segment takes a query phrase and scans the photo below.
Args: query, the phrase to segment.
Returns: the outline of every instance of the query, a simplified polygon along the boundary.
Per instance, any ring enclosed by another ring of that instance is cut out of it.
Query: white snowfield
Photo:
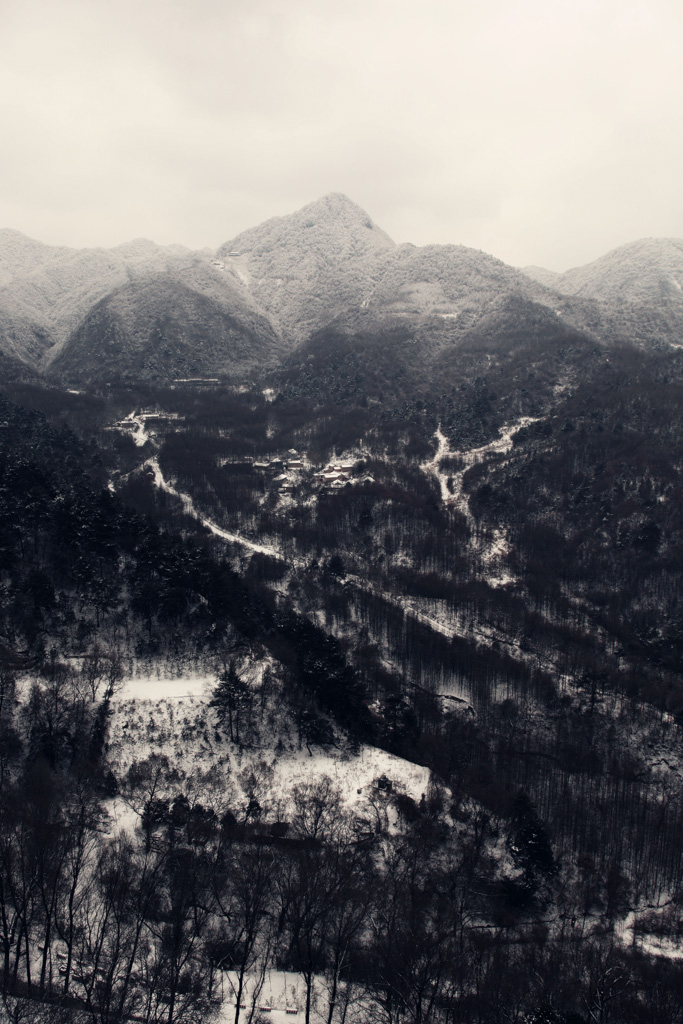
[[[285,802],[295,786],[313,782],[325,776],[331,779],[344,801],[350,805],[358,803],[359,795],[371,795],[376,779],[384,775],[392,782],[393,788],[418,800],[429,786],[430,774],[428,769],[371,746],[362,745],[357,753],[316,747],[299,749],[294,741],[276,751],[262,740],[260,745],[250,748],[231,743],[226,738],[216,739],[217,714],[209,705],[217,680],[215,675],[197,673],[177,678],[154,675],[133,676],[125,679],[115,695],[109,735],[110,756],[114,753],[120,772],[153,754],[163,754],[182,777],[190,778],[199,768],[204,776],[214,768],[234,782],[237,774],[256,766],[268,779],[269,796],[264,804]]]
[[[256,1014],[267,1014],[267,1020],[273,1024],[295,1023],[305,1019],[305,985],[301,975],[292,972],[267,970],[262,987],[257,993],[256,978],[248,976],[240,1004],[243,1008],[240,1019],[247,1022],[252,1005],[256,1008]],[[233,1024],[235,1009],[236,976],[234,972],[223,971],[216,985],[223,1001],[219,1009],[218,1021]],[[316,1024],[324,1024],[327,1020],[329,994],[326,989],[326,978],[319,976],[314,978],[311,1019]],[[350,1005],[346,1020],[358,1024],[367,1017],[357,1015],[364,1009],[356,1004]]]
[[[197,698],[202,699],[211,693],[212,689],[216,682],[215,677],[202,674],[189,675],[178,678],[152,675],[130,676],[124,679],[115,696],[115,702],[120,702],[124,700],[133,700],[159,702],[189,698]]]

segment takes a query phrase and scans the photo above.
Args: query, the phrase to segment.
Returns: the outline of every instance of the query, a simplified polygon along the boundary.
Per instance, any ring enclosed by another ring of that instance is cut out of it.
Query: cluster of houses
[[[304,465],[302,457],[295,449],[290,449],[284,459],[273,459],[267,462],[254,461],[252,465],[255,470],[269,474],[273,477],[273,482],[281,494],[292,493],[294,484],[288,473],[301,471]]]
[[[329,464],[315,475],[315,479],[324,486],[336,489],[343,487],[350,481],[354,463],[350,461]]]
[[[297,474],[305,469],[305,457],[294,449],[290,449],[283,458],[278,458],[267,461],[252,461],[248,459],[254,470],[270,475],[273,483],[280,494],[292,493],[295,483],[292,474]],[[354,460],[343,460],[335,462],[331,462],[322,469],[315,472],[312,478],[324,489],[337,489],[347,486],[351,481],[354,464]]]

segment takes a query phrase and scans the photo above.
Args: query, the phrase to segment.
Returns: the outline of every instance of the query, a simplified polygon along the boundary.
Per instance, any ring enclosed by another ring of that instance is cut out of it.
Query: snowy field
[[[209,706],[216,676],[193,674],[179,678],[144,676],[125,679],[115,697],[109,731],[109,756],[117,766],[117,774],[124,774],[132,764],[155,754],[165,755],[182,778],[195,781],[200,801],[202,786],[233,789],[238,800],[243,778],[251,772],[258,772],[270,797],[264,802],[264,811],[277,807],[284,810],[293,787],[313,782],[325,776],[331,779],[349,807],[375,792],[375,780],[384,775],[391,781],[394,789],[407,794],[418,801],[429,785],[430,771],[375,747],[362,745],[356,753],[335,748],[299,747],[294,737],[275,748],[263,734],[257,746],[243,747],[229,741],[222,730],[217,733],[216,711]]]
[[[268,970],[265,975],[260,992],[255,993],[255,977],[248,976],[240,1004],[242,1008],[240,1019],[246,1021],[253,1005],[257,1014],[267,1014],[267,1019],[275,1024],[283,1024],[287,1021],[303,1021],[305,1017],[305,985],[301,975],[291,972]],[[230,1024],[234,1019],[236,1000],[235,996],[237,981],[235,972],[226,971],[221,974],[216,990],[223,1000],[218,1012],[218,1021]],[[318,1005],[326,1012],[328,1008],[322,979],[317,979],[314,983],[312,1020],[316,1021],[322,1019],[322,1013],[315,1012]]]
[[[188,675],[180,678],[164,677],[154,674],[126,678],[117,692],[115,700],[119,702],[133,699],[144,701],[160,702],[185,698],[203,698],[210,699],[211,690],[215,685],[215,676],[206,674]]]

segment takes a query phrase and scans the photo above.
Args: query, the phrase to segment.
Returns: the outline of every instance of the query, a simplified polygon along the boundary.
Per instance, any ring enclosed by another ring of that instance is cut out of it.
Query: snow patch
[[[201,779],[221,777],[220,795],[225,795],[228,778],[238,788],[240,779],[253,771],[265,780],[259,799],[266,814],[277,807],[279,815],[292,812],[291,798],[295,786],[309,785],[325,777],[331,779],[349,809],[361,811],[365,798],[376,798],[375,780],[385,775],[393,784],[393,789],[407,794],[417,801],[428,791],[430,770],[372,746],[364,745],[356,752],[314,747],[301,749],[292,741],[276,750],[264,739],[255,747],[242,747],[216,732],[216,712],[209,706],[216,679],[215,675],[196,673],[178,678],[144,676],[127,678],[113,700],[108,739],[109,755],[117,766],[117,774],[125,775],[130,765],[144,760],[152,754],[166,756],[180,779],[197,779],[202,791],[206,788]],[[129,819],[126,809],[114,803],[109,811],[122,827],[136,826],[138,819]],[[212,799],[207,789],[203,799]]]
[[[175,700],[186,697],[203,698],[207,696],[215,685],[215,675],[197,674],[178,678],[164,677],[157,675],[135,676],[125,679],[115,695],[115,700],[133,699],[154,701]]]

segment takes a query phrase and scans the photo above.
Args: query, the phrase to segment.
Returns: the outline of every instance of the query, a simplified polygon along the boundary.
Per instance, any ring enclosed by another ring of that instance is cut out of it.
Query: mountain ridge
[[[570,269],[563,273],[558,273],[534,266],[523,268],[524,272],[544,284],[552,282],[553,286],[562,293],[601,299],[612,296],[624,299],[624,293],[628,293],[628,302],[650,301],[659,281],[668,275],[676,293],[683,291],[683,239],[672,237],[645,237],[616,247],[589,263]]]
[[[185,334],[196,351],[183,354],[205,373],[238,375],[295,350],[328,325],[354,322],[357,316],[372,312],[375,318],[414,320],[424,334],[427,317],[436,332],[428,350],[459,344],[463,337],[486,331],[493,342],[499,319],[491,313],[502,305],[517,309],[520,319],[512,333],[519,336],[537,329],[523,320],[530,302],[551,311],[553,319],[602,345],[629,343],[653,348],[679,343],[683,333],[683,241],[676,239],[643,239],[615,249],[589,264],[558,275],[539,267],[515,268],[490,255],[463,245],[397,245],[356,202],[334,191],[288,215],[270,219],[233,237],[215,250],[191,250],[179,245],[162,246],[142,237],[114,247],[79,249],[46,245],[11,229],[0,230],[0,352],[42,373],[76,382],[105,380],[105,368],[119,379],[135,372],[124,364],[133,351],[141,352],[149,339],[149,303],[156,302],[161,317],[185,304]],[[117,309],[125,293],[125,344],[108,349],[108,360],[98,363],[96,322],[102,326],[102,308]],[[155,375],[174,377],[176,348],[167,365],[155,360]],[[198,320],[191,328],[187,316],[188,288]],[[224,314],[243,326],[236,333],[224,330]],[[511,336],[509,318],[499,342]],[[253,340],[251,353],[242,344],[247,336]]]

